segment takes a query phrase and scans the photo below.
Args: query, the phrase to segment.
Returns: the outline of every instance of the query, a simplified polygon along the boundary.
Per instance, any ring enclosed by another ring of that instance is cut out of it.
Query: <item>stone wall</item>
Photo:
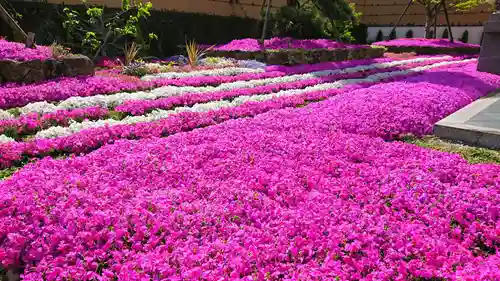
[[[10,82],[23,83],[33,83],[42,81],[62,76],[71,77],[82,75],[94,75],[94,64],[88,57],[80,55],[72,55],[58,60],[54,59],[43,60],[20,61],[10,60],[0,60],[0,83]]]

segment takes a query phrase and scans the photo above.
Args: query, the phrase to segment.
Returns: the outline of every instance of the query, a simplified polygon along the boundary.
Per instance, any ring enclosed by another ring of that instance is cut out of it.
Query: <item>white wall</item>
[[[483,26],[452,26],[452,32],[455,39],[459,40],[466,29],[469,33],[469,39],[467,43],[480,44],[483,28]],[[406,33],[409,29],[413,30],[413,38],[423,38],[425,33],[424,26],[404,26],[396,28],[396,32],[397,38],[405,38]],[[378,31],[382,30],[385,39],[388,37],[393,27],[368,27],[368,41],[375,41]],[[437,38],[441,38],[443,31],[448,28],[445,26],[437,27]]]

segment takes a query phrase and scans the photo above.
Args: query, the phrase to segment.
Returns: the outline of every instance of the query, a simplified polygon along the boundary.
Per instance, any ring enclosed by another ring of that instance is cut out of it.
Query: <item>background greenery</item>
[[[152,41],[147,55],[161,57],[177,54],[183,51],[178,46],[185,44],[186,40],[193,39],[202,44],[215,44],[226,43],[234,39],[243,38],[259,38],[261,33],[262,21],[254,19],[231,16],[227,17],[204,14],[177,12],[172,11],[151,10],[151,16],[141,21],[140,26],[144,34],[155,33],[159,39]],[[269,27],[269,34],[276,36],[291,36],[299,39],[330,38],[362,44],[366,43],[366,26],[357,24],[356,19],[357,14],[345,14],[338,20],[332,21],[328,17],[337,17],[339,12],[329,15],[320,14],[311,7],[305,12],[298,12],[291,6],[282,13],[273,14]],[[38,2],[10,2],[11,6],[22,16],[18,21],[25,31],[36,33],[36,40],[38,44],[49,45],[55,42],[71,46],[75,52],[83,51],[75,44],[71,44],[68,33],[63,27],[65,16],[63,5]],[[85,14],[85,6],[71,6],[72,10]],[[115,14],[121,9],[110,9],[106,8],[104,13]],[[8,31],[0,29],[0,36],[11,36]],[[337,5],[343,5],[344,0],[336,1],[331,2]],[[287,13],[291,13],[291,17],[283,16]],[[342,6],[342,9],[349,9],[349,6]],[[282,28],[284,23],[290,28]],[[109,53],[111,56],[120,54]]]

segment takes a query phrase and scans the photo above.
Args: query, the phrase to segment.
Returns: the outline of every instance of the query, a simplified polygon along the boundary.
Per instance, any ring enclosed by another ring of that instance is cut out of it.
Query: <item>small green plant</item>
[[[127,66],[134,62],[140,50],[140,46],[138,45],[134,42],[133,41],[130,45],[126,44],[124,48],[125,61],[124,62],[125,66]]]
[[[465,30],[462,35],[461,40],[464,43],[468,43],[469,38],[469,34],[468,30]]]
[[[408,38],[413,38],[414,34],[413,36],[413,31],[414,30],[410,29],[406,32],[405,37]]]
[[[376,41],[383,41],[383,37],[384,37],[382,30],[379,30],[376,37]]]
[[[393,29],[389,35],[389,39],[392,40],[396,39],[397,37],[395,29]]]
[[[449,34],[448,29],[445,29],[443,32],[441,37],[444,39],[445,39],[449,38]]]
[[[201,59],[211,50],[216,46],[214,45],[212,46],[207,48],[203,48],[198,45],[193,39],[192,41],[186,42],[186,51],[188,59],[188,64],[191,66],[198,66]]]
[[[70,49],[66,47],[55,42],[50,45],[50,49],[52,54],[52,57],[57,59],[63,57],[68,56],[70,53]]]

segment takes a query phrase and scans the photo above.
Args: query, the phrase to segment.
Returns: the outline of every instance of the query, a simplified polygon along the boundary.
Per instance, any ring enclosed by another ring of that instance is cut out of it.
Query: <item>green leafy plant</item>
[[[272,30],[274,36],[285,36],[297,38],[308,38],[312,39],[319,38],[333,38],[339,41],[345,41],[349,42],[355,39],[352,34],[353,29],[359,22],[360,13],[355,12],[355,5],[344,0],[298,0],[292,5],[285,6],[274,13],[272,19],[273,23]]]
[[[441,37],[443,38],[447,38],[445,39],[449,38],[449,34],[448,29],[444,29],[444,30]]]
[[[105,14],[104,7],[88,5],[87,1],[82,1],[86,9],[84,14],[67,7],[63,8],[64,17],[63,26],[66,31],[66,42],[79,48],[81,52],[95,58],[99,56],[118,55],[124,50],[119,47],[129,42],[133,41],[142,49],[147,49],[152,41],[158,38],[155,33],[144,35],[140,27],[141,20],[146,20],[151,14],[152,4],[149,2],[143,3],[141,2],[136,5],[131,5],[129,0],[122,0],[121,11],[111,14]]]
[[[413,38],[414,34],[413,36],[413,31],[414,30],[410,29],[406,32],[405,37],[408,38]]]
[[[464,43],[468,43],[469,38],[469,34],[468,30],[465,30],[462,35],[460,41],[462,41]]]
[[[393,29],[389,35],[389,39],[392,40],[396,39],[397,37],[395,29],[394,31]]]
[[[379,41],[383,41],[383,36],[384,36],[382,31],[380,28],[376,36],[376,40],[377,42]]]
[[[188,60],[188,64],[192,66],[198,66],[201,59],[211,50],[215,47],[215,45],[207,48],[203,48],[198,45],[194,40],[190,41],[186,41],[186,52]]]

